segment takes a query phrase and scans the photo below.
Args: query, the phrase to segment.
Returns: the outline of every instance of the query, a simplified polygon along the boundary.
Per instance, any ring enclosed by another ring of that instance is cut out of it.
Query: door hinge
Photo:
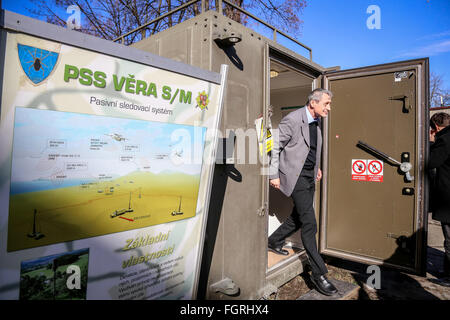
[[[265,216],[267,209],[267,204],[266,202],[263,206],[258,209],[257,210],[257,215],[261,217]]]

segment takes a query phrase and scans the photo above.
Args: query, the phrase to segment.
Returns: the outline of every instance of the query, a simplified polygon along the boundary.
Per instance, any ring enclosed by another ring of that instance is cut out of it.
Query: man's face
[[[324,95],[323,93],[320,101],[311,100],[311,107],[314,114],[314,118],[321,117],[326,117],[331,108],[331,99],[329,95],[324,93]]]

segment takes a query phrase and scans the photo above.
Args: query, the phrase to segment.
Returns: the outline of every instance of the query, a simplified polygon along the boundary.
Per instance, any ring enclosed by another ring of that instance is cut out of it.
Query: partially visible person
[[[431,144],[430,148],[429,169],[436,170],[435,174],[433,178],[430,201],[430,207],[433,219],[441,222],[444,238],[444,247],[445,251],[444,262],[444,270],[441,279],[441,285],[450,286],[450,115],[444,112],[440,112],[433,115],[430,120],[430,138]]]

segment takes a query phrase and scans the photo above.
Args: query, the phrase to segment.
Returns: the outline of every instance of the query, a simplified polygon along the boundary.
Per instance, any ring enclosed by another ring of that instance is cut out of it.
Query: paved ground
[[[338,259],[330,259],[326,260],[329,271],[329,278],[338,280],[358,286],[357,294],[353,294],[355,290],[346,297],[339,296],[335,299],[386,300],[450,300],[450,287],[441,286],[436,282],[436,278],[442,270],[443,252],[443,238],[440,223],[430,219],[428,229],[428,242],[427,273],[426,277],[422,277],[391,269],[381,267],[381,274],[380,289],[376,290],[368,286],[366,282],[370,274],[366,273],[367,266]],[[301,274],[279,288],[278,292],[270,296],[269,299],[274,300],[296,300],[307,294],[309,298],[317,296],[311,293],[312,285],[309,279],[305,274]]]

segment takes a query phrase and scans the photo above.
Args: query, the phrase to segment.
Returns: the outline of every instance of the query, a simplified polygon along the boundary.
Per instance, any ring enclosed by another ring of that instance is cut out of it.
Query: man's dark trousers
[[[292,213],[284,223],[270,236],[268,240],[270,244],[276,247],[283,247],[285,239],[301,228],[301,237],[303,245],[307,253],[311,266],[313,276],[325,275],[328,271],[322,258],[318,252],[316,242],[317,225],[313,206],[314,200],[315,184],[314,169],[310,170],[303,169],[298,179],[295,187],[291,196],[294,202],[294,207]]]
[[[444,276],[446,277],[450,277],[450,223],[447,223],[441,222],[441,224],[444,236],[444,247],[445,251],[444,260]]]

